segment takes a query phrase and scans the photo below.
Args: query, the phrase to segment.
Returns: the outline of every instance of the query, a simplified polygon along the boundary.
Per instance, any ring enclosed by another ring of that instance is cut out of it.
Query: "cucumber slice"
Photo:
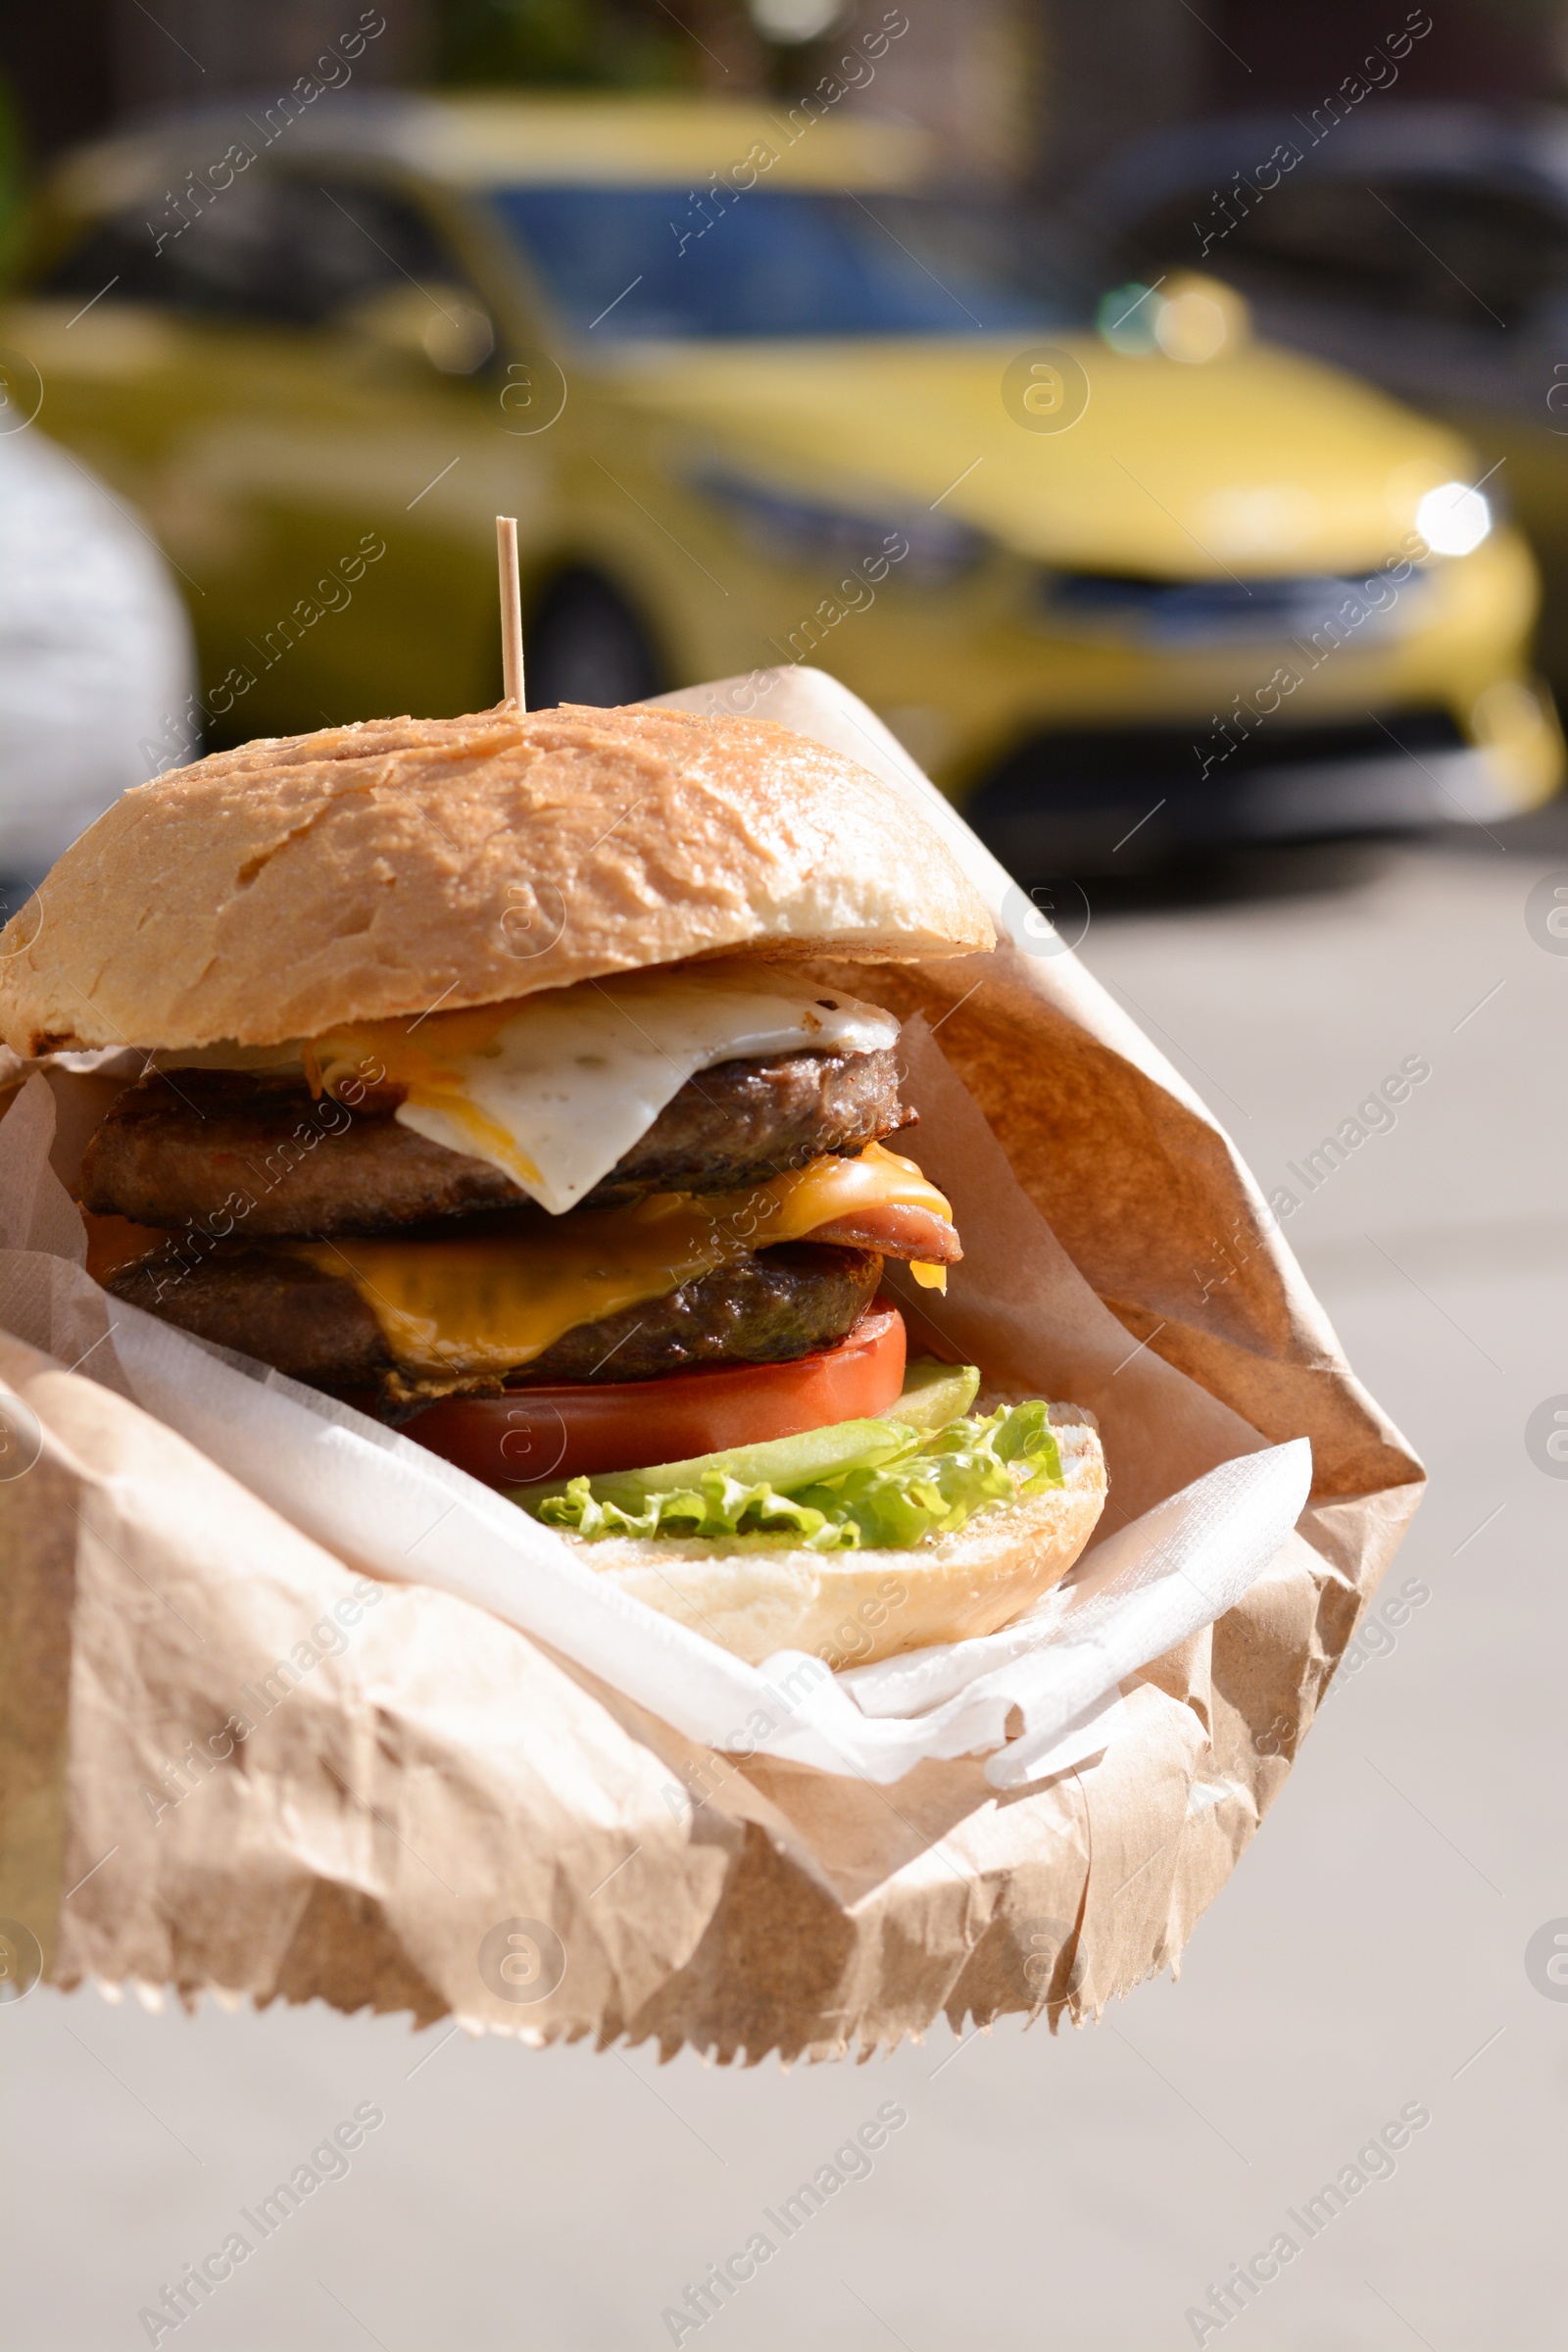
[[[906,1450],[916,1436],[923,1437],[969,1412],[981,1379],[976,1367],[956,1367],[928,1358],[908,1365],[905,1390],[887,1416],[855,1419],[777,1440],[630,1471],[596,1474],[591,1481],[593,1495],[629,1511],[639,1510],[648,1494],[694,1490],[704,1473],[718,1472],[746,1487],[767,1486],[782,1495],[848,1470],[874,1468]],[[564,1481],[556,1480],[527,1491],[533,1501],[564,1491]]]
[[[907,1364],[904,1391],[887,1416],[926,1434],[969,1414],[980,1385],[980,1372],[975,1366],[956,1366],[925,1357]]]
[[[649,1494],[694,1489],[702,1474],[717,1471],[746,1486],[768,1485],[779,1494],[852,1468],[874,1467],[907,1447],[910,1430],[893,1419],[860,1418],[777,1440],[632,1471],[595,1475],[591,1483],[595,1495],[631,1510]]]

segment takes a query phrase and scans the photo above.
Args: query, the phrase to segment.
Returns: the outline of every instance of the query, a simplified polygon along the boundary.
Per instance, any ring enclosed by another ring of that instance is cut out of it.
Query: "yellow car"
[[[1249,341],[1244,305],[1202,278],[1114,291],[1047,280],[1023,237],[921,192],[930,160],[917,133],[852,115],[830,84],[794,109],[649,97],[370,99],[305,79],[275,107],[196,115],[76,153],[44,190],[24,286],[0,325],[8,402],[97,468],[154,533],[183,580],[199,643],[201,695],[146,747],[149,770],[210,743],[386,711],[453,712],[499,696],[492,516],[517,514],[529,619],[530,701],[615,701],[799,659],[831,670],[870,703],[1025,877],[1155,860],[1203,843],[1363,831],[1521,811],[1557,789],[1563,753],[1553,709],[1528,667],[1538,583],[1522,541],[1493,520],[1463,441],[1337,371]]]

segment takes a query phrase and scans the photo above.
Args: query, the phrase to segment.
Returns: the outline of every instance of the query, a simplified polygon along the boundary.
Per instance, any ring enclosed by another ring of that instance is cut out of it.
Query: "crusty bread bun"
[[[185,1050],[225,1041],[264,1047],[358,1021],[498,1002],[621,970],[738,950],[905,960],[990,949],[995,938],[983,905],[938,835],[889,787],[835,752],[769,721],[639,707],[519,712],[508,708],[441,720],[388,719],[244,745],[130,790],[61,858],[40,892],[0,935],[0,1034],[20,1054],[122,1045]]]
[[[1065,1485],[1012,1505],[980,1514],[956,1535],[906,1549],[868,1549],[824,1554],[752,1539],[693,1540],[567,1537],[579,1560],[630,1594],[755,1665],[785,1647],[819,1655],[835,1670],[933,1644],[988,1634],[1009,1623],[1063,1577],[1081,1554],[1100,1517],[1107,1485],[1099,1435],[1077,1407],[1051,1406]]]

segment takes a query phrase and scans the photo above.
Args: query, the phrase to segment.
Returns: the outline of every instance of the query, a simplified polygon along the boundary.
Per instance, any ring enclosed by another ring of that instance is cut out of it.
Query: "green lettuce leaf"
[[[682,1464],[679,1484],[667,1480],[666,1470],[600,1478],[578,1477],[550,1492],[514,1490],[514,1498],[544,1523],[593,1540],[610,1536],[695,1538],[739,1537],[825,1552],[860,1548],[902,1548],[959,1530],[971,1517],[1064,1483],[1046,1403],[1036,1400],[979,1416],[959,1416],[931,1431],[887,1419],[859,1425],[867,1439],[858,1458],[845,1460],[854,1441],[841,1446],[830,1471],[802,1462],[800,1478],[778,1482],[733,1475],[741,1454],[718,1454]]]

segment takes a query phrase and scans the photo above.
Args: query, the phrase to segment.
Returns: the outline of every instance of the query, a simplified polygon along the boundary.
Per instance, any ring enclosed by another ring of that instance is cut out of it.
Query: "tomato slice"
[[[499,1397],[442,1399],[403,1425],[403,1433],[491,1486],[516,1486],[552,1479],[642,1467],[780,1438],[887,1410],[904,1389],[906,1340],[903,1318],[891,1301],[879,1298],[836,1346],[788,1362],[722,1366],[639,1382],[543,1386],[513,1391]]]

